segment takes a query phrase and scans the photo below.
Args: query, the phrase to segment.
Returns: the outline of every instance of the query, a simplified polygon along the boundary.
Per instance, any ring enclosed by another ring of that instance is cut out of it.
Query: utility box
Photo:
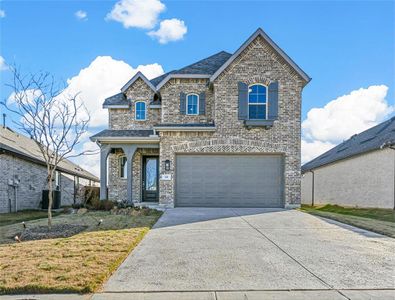
[[[54,190],[53,192],[52,190],[53,196],[53,200],[52,209],[59,209],[61,206],[61,192],[58,190]],[[49,201],[49,190],[43,190],[42,193],[42,209],[48,209]]]

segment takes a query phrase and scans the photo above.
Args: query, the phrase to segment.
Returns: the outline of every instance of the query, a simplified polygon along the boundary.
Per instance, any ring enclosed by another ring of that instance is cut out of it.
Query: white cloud
[[[315,141],[309,142],[302,139],[301,146],[302,150],[302,154],[301,161],[302,159],[302,164],[308,162],[313,159],[325,152],[334,147],[336,145],[329,142]]]
[[[361,88],[350,93],[339,97],[331,101],[322,108],[314,108],[309,111],[307,115],[307,119],[302,122],[302,163],[307,162],[328,150],[332,147],[355,134],[359,133],[381,122],[394,111],[394,107],[387,102],[386,98],[388,87],[384,85],[374,85],[367,88]]]
[[[171,41],[176,41],[182,39],[187,32],[187,28],[184,22],[184,21],[174,18],[173,19],[169,19],[161,21],[159,29],[155,31],[151,31],[147,34],[152,37],[157,38],[161,44],[165,44]]]
[[[8,67],[6,63],[4,58],[1,56],[0,57],[0,71],[3,71],[8,69]]]
[[[165,5],[158,0],[121,0],[115,4],[111,12],[107,14],[106,19],[109,20],[113,20],[122,23],[125,28],[131,28],[131,27],[147,29],[152,29],[157,23],[159,14],[165,10]]]
[[[120,92],[120,88],[139,70],[148,78],[153,78],[164,73],[162,66],[156,63],[147,65],[139,65],[136,69],[121,60],[116,60],[109,56],[99,56],[93,60],[89,66],[80,70],[79,74],[67,80],[68,88],[62,93],[65,95],[72,95],[78,93],[80,98],[84,103],[91,116],[90,127],[97,127],[106,125],[108,120],[107,111],[101,107],[105,98]]]
[[[302,128],[304,132],[304,136],[311,139],[323,141],[338,142],[348,138],[354,134],[361,132],[377,124],[392,112],[394,108],[389,105],[385,99],[388,89],[385,85],[378,85],[353,91],[349,94],[337,98],[331,101],[322,108],[314,108],[309,111],[306,119],[302,124]]]
[[[77,19],[82,20],[87,20],[87,12],[81,10],[77,10],[79,11],[75,12],[75,14],[74,14]]]
[[[0,9],[0,18],[5,18],[6,16],[6,15],[5,11]]]

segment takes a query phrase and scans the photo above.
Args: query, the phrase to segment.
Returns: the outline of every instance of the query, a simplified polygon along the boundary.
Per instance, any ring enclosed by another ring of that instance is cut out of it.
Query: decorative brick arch
[[[274,80],[270,80],[269,78],[262,76],[251,76],[244,82],[248,85],[249,85],[257,83],[263,84],[267,86],[269,86],[269,84]]]
[[[273,147],[272,143],[253,140],[248,140],[235,137],[230,138],[224,138],[208,139],[188,142],[177,145],[171,146],[172,150],[176,153],[191,152],[222,152],[227,153],[250,152],[270,152]],[[286,153],[285,148],[280,151]],[[278,145],[276,148],[278,153]]]

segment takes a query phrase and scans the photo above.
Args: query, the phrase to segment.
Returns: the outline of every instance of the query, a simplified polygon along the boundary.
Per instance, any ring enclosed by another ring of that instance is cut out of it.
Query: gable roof
[[[122,91],[123,93],[139,78],[140,78],[154,91],[156,91],[156,89],[154,85],[148,80],[142,72],[138,71],[121,89],[121,93]]]
[[[140,72],[136,73],[121,89],[121,93],[113,96],[106,99],[103,105],[105,108],[109,107],[116,108],[120,105],[125,107],[128,105],[126,97],[120,94],[124,93],[139,77],[155,92],[159,90],[166,82],[172,78],[205,78],[210,79],[211,82],[217,78],[240,54],[256,37],[260,36],[267,41],[280,56],[308,83],[311,79],[282,49],[259,27],[241,46],[233,55],[225,51],[221,51],[215,54],[182,68],[168,72],[150,80],[149,80]]]
[[[261,36],[264,40],[270,44],[270,45],[296,72],[308,83],[311,79],[284,51],[261,29],[261,28],[258,28],[241,46],[218,70],[210,77],[210,81],[214,81],[228,66],[232,63],[249,44],[259,36]]]
[[[387,146],[395,145],[395,117],[392,118],[380,124],[360,133],[353,136],[349,139],[345,141],[302,166],[302,173],[337,161],[343,159],[368,152],[373,150],[377,150]]]
[[[163,76],[163,79],[159,81],[156,85],[156,89],[159,90],[166,82],[172,78],[210,78],[212,74],[214,74],[216,70],[222,66],[231,56],[231,54],[224,51],[221,51],[217,53],[201,60],[192,64],[177,70],[172,71],[167,74],[167,76]],[[155,77],[155,83],[157,81]]]
[[[41,153],[35,141],[8,128],[0,127],[0,150],[12,153],[21,157],[28,160],[33,161],[39,164],[45,164]],[[59,163],[58,169],[63,172],[69,174],[88,179],[97,182],[99,181],[98,177],[83,169],[69,160],[64,160]]]

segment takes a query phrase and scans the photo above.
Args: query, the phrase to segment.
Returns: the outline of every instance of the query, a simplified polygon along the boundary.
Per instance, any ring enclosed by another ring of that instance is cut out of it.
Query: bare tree
[[[12,83],[6,85],[12,88],[13,92],[9,99],[2,103],[6,108],[17,115],[19,120],[14,120],[20,130],[32,138],[36,143],[41,153],[47,169],[47,185],[49,193],[48,214],[48,227],[51,228],[52,224],[52,210],[55,172],[61,162],[66,159],[83,155],[90,151],[76,152],[76,146],[80,144],[83,136],[87,131],[88,124],[90,120],[89,114],[81,100],[78,99],[78,94],[68,95],[65,84],[57,82],[48,72],[40,72],[33,74],[22,75],[19,69],[15,66],[10,68],[13,75],[13,79]]]

